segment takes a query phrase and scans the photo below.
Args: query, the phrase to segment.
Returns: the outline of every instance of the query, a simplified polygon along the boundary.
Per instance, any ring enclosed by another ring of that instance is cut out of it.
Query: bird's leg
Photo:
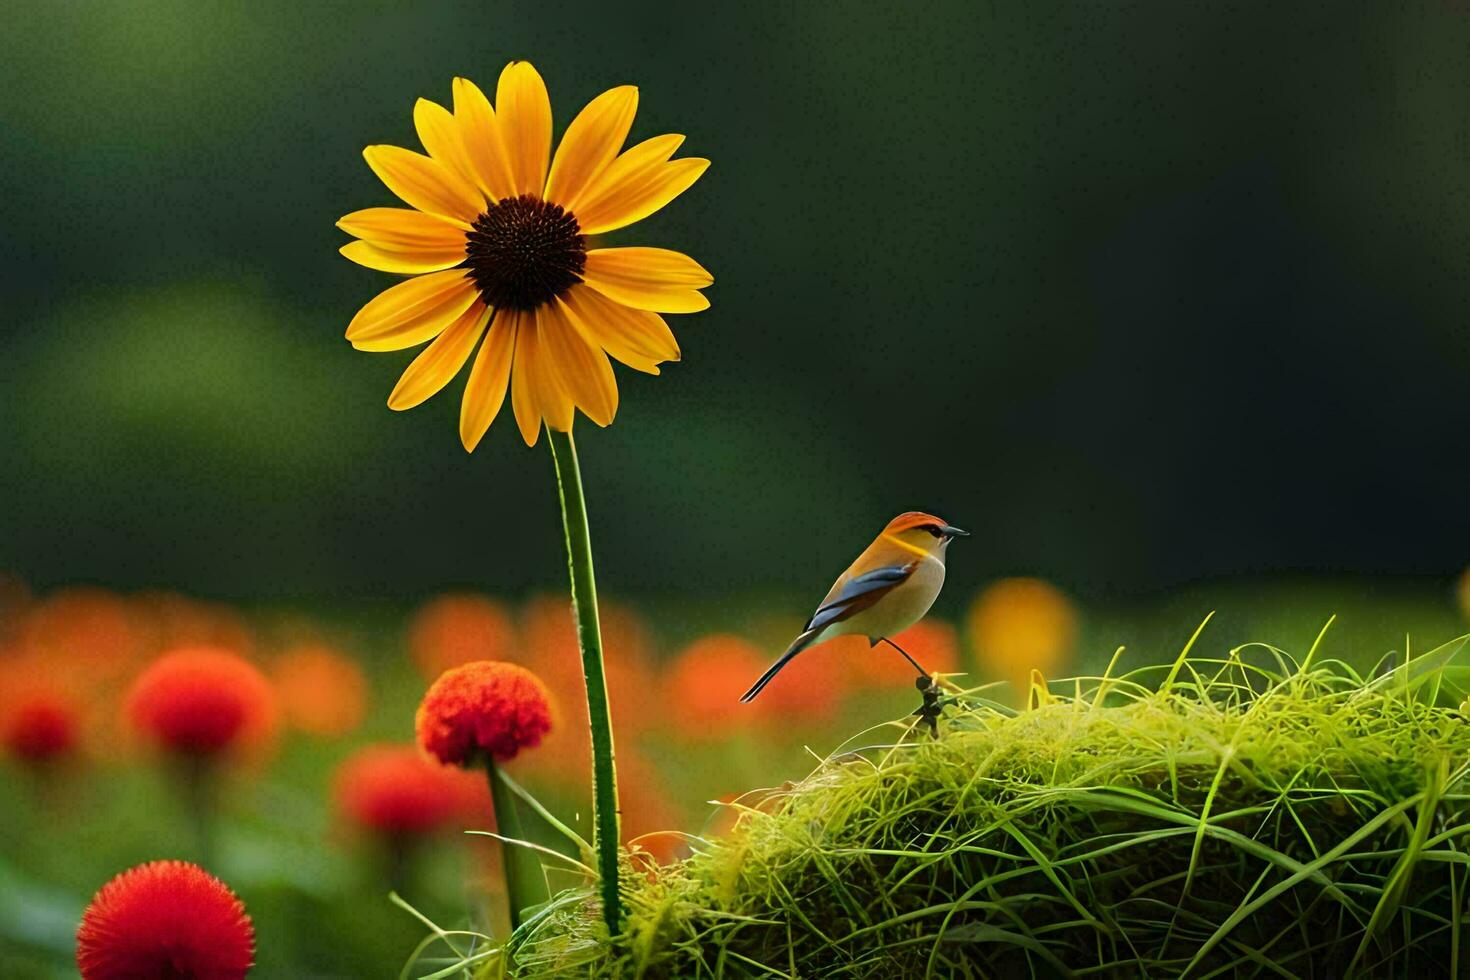
[[[917,662],[912,656],[886,636],[880,639],[895,649],[915,668],[919,675],[914,683],[922,698],[921,706],[913,713],[920,717],[920,724],[929,726],[931,736],[937,737],[937,726],[943,707],[948,701],[942,697],[942,691],[932,677]]]
[[[906,649],[884,636],[881,640],[904,655],[904,660],[913,665],[913,669],[919,671],[919,676],[914,677],[914,684],[923,700],[915,714],[919,717],[919,724],[929,724],[929,735],[939,736],[939,714],[944,708],[944,694],[926,670],[919,666],[919,662],[909,655]]]
[[[880,637],[881,641],[888,644],[900,653],[916,670],[923,679],[928,680],[929,674],[917,662],[912,656],[887,637]]]
[[[931,737],[937,737],[938,723],[945,701],[941,696],[941,690],[931,677],[917,677],[915,686],[921,694],[922,700],[921,706],[913,713],[920,717],[920,724],[929,726]]]

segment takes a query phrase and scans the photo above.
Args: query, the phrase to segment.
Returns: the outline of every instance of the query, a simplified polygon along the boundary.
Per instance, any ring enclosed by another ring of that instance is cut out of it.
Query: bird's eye
[[[945,534],[938,525],[931,524],[924,526],[924,530],[928,531],[933,536],[937,538],[942,538]]]

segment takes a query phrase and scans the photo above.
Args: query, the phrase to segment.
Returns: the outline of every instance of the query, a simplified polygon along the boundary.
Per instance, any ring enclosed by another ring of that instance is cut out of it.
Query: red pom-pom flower
[[[84,913],[77,937],[77,962],[83,980],[137,980],[141,978],[187,977],[196,980],[236,980],[245,976],[253,963],[254,929],[242,903],[226,885],[194,864],[180,861],[156,861],[127,870],[102,886]]]
[[[9,707],[0,723],[0,737],[8,754],[26,763],[41,765],[55,760],[73,750],[78,742],[78,717],[74,705],[62,698],[42,693],[36,693],[19,699]]]
[[[524,748],[534,747],[551,728],[550,711],[547,689],[533,673],[515,664],[493,661],[478,661],[447,671],[430,687],[418,710],[415,727],[420,747],[447,765],[471,766],[489,757],[498,762],[508,761]]]
[[[275,727],[276,705],[270,682],[255,666],[236,654],[212,648],[195,648],[176,651],[160,658],[135,680],[127,700],[127,716],[135,727],[167,750],[188,755],[210,755],[264,740]]]
[[[467,774],[443,767],[427,759],[412,745],[375,744],[366,746],[347,758],[338,768],[334,782],[337,808],[349,822],[363,829],[390,837],[431,833],[449,824],[468,809],[477,789],[483,792],[479,780],[469,780]]]

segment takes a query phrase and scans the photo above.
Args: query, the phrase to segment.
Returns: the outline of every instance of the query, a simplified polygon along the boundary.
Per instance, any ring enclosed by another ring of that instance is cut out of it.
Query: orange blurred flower
[[[329,737],[347,734],[360,726],[367,710],[368,682],[356,661],[332,648],[321,644],[304,644],[290,648],[275,659],[272,672],[278,697],[286,719],[294,727],[309,734]]]
[[[536,596],[525,602],[521,614],[522,646],[517,658],[533,669],[555,690],[582,678],[581,661],[575,623],[568,600],[564,597]]]
[[[583,673],[578,639],[570,605],[567,600],[541,596],[527,601],[523,614],[523,638],[528,663],[553,686],[582,681]],[[642,680],[649,666],[650,645],[645,628],[635,611],[614,602],[599,600],[599,617],[611,693],[615,676],[621,686],[624,680]]]
[[[849,646],[837,640],[812,647],[795,657],[762,692],[759,699],[751,704],[737,705],[749,717],[761,717],[774,720],[783,725],[804,725],[819,724],[830,720],[852,683],[854,669],[861,669],[854,657],[869,656],[867,639],[856,637],[859,643]],[[737,699],[761,673],[765,666],[746,679]],[[781,650],[768,651],[762,659],[768,662],[776,659]],[[889,650],[895,658],[902,661],[898,653]],[[757,706],[758,710],[753,715],[750,709]]]
[[[457,825],[473,801],[483,800],[486,794],[470,784],[483,786],[482,781],[458,770],[442,766],[424,757],[415,746],[380,743],[361,747],[339,765],[332,781],[337,810],[346,821],[359,829],[389,837],[425,835]],[[477,813],[489,813],[488,804]]]
[[[672,863],[685,851],[685,838],[679,833],[681,821],[658,769],[638,752],[621,747],[616,761],[622,820],[621,829],[624,842],[648,854],[660,864]]]
[[[133,596],[132,603],[135,619],[146,632],[149,650],[164,651],[190,647],[209,647],[248,656],[255,650],[256,642],[254,631],[241,613],[226,604],[201,600],[170,592],[153,592]]]
[[[489,758],[502,763],[515,757],[522,749],[536,746],[551,727],[547,689],[533,673],[518,665],[501,661],[480,661],[456,667],[440,676],[426,693],[417,712],[415,726],[419,745],[430,755],[447,764],[468,767]]]
[[[277,707],[272,689],[266,678],[253,664],[230,652],[206,648],[191,648],[170,652],[155,662],[136,679],[126,699],[126,714],[135,729],[164,750],[181,755],[207,757],[238,749],[258,748],[266,743],[275,730]]]
[[[517,637],[512,617],[501,603],[484,596],[472,594],[447,594],[431,600],[420,607],[413,617],[408,634],[409,649],[425,678],[433,679],[451,668],[475,661],[509,659],[517,647]]]
[[[580,786],[587,780],[591,766],[591,746],[585,695],[574,692],[551,691],[549,701],[550,729],[539,745],[534,764],[520,775],[539,783],[543,778],[559,787]],[[508,770],[515,773],[518,767],[512,764]],[[615,738],[621,737],[615,728]],[[624,744],[619,740],[618,749]]]
[[[729,634],[715,634],[700,639],[681,652],[666,671],[664,686],[664,708],[674,720],[680,733],[690,737],[711,739],[722,737],[732,731],[744,730],[761,717],[768,700],[742,705],[739,699],[766,667],[766,658],[759,649],[740,637]]]
[[[1032,578],[1001,579],[982,591],[971,606],[968,619],[969,635],[984,679],[997,676],[1008,681],[1018,702],[1024,702],[1029,691],[1031,670],[1038,670],[1045,676],[1052,676],[1070,658],[1077,631],[1076,613],[1072,603],[1060,590],[1043,580]]]
[[[557,736],[580,737],[572,729],[580,726],[582,742],[589,743],[586,727],[587,707],[583,669],[575,625],[568,600],[537,597],[527,602],[522,620],[526,663],[554,692],[553,699]],[[638,615],[620,604],[603,601],[598,604],[604,651],[604,670],[615,737],[624,740],[650,728],[658,719],[658,688],[650,658],[650,643]],[[584,758],[590,766],[590,743],[582,747],[567,745],[566,761],[581,773],[586,769],[580,763]],[[564,718],[572,724],[560,724]]]
[[[74,672],[78,681],[90,685],[104,684],[117,679],[129,671],[144,650],[144,636],[126,600],[105,590],[88,586],[59,590],[30,608],[21,625],[21,649],[28,654],[49,659],[61,672]]]
[[[537,752],[536,774],[554,777],[555,782],[584,781],[592,764],[587,702],[581,657],[568,601],[539,597],[526,603],[523,631],[528,664],[546,682],[550,693],[552,729]],[[652,664],[646,632],[635,612],[615,603],[599,603],[605,651],[604,671],[618,752],[667,718],[662,701],[662,685]]]

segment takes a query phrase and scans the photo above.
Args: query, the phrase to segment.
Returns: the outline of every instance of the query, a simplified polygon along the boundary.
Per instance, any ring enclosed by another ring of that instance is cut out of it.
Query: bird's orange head
[[[910,511],[899,515],[889,522],[883,532],[884,536],[893,538],[925,551],[940,552],[956,537],[969,536],[969,532],[949,524],[941,518],[929,513],[920,511]]]

